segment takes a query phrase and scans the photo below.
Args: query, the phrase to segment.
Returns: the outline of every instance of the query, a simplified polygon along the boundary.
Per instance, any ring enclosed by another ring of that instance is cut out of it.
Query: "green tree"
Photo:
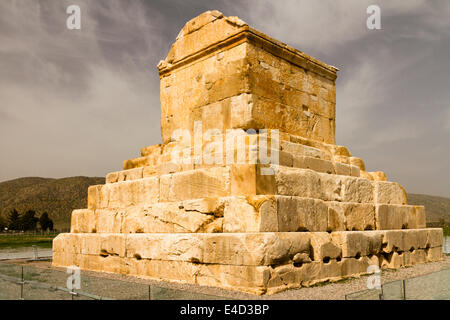
[[[22,230],[22,226],[21,221],[22,220],[20,215],[16,209],[12,209],[9,214],[7,218],[8,225],[8,229],[11,230]]]
[[[22,223],[22,230],[26,231],[35,230],[36,230],[37,226],[37,222],[40,220],[35,216],[36,212],[32,210],[28,210],[22,217],[21,221]]]
[[[7,222],[5,218],[2,216],[0,216],[0,232],[4,230],[7,226]]]
[[[49,217],[48,213],[46,212],[45,212],[40,216],[39,221],[39,223],[43,231],[50,230],[50,232],[53,228],[53,222]]]

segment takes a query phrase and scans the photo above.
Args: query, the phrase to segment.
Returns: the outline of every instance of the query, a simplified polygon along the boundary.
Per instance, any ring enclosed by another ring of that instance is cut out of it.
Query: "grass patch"
[[[450,236],[450,227],[443,227],[443,230],[444,236]]]
[[[0,235],[0,248],[14,248],[29,247],[35,245],[41,248],[52,248],[52,241],[58,234],[38,235],[23,234],[23,235],[19,234],[15,235]]]

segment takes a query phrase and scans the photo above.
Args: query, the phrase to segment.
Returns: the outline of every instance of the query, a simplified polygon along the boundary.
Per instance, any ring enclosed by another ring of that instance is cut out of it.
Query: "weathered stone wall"
[[[201,22],[196,28],[185,27],[172,47],[166,60],[160,63],[161,89],[161,121],[163,142],[168,143],[175,129],[188,129],[193,133],[194,121],[201,121],[205,124],[203,129],[217,128],[223,132],[227,129],[278,129],[287,133],[330,143],[334,143],[335,117],[335,82],[337,70],[250,28],[243,21],[224,17],[218,13],[200,18]]]

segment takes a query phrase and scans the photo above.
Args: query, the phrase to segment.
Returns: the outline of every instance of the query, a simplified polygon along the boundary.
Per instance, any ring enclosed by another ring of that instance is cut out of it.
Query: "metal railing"
[[[439,271],[424,275],[406,279],[393,281],[382,284],[380,289],[369,289],[349,294],[345,296],[346,300],[450,300],[450,268]]]
[[[84,271],[80,271],[80,289],[69,289],[68,279],[72,274],[54,269],[20,265],[0,262],[0,300],[31,300],[35,299],[42,300],[78,300],[82,299],[97,300],[215,300],[226,300],[227,296],[216,296],[185,290],[176,289],[137,282],[126,281],[90,275]],[[384,283],[379,289],[370,289],[346,295],[345,300],[403,300],[450,299],[450,268],[440,271],[412,278]]]
[[[444,236],[443,250],[444,254],[450,255],[448,254],[450,254],[450,236],[446,236],[445,238]]]
[[[59,234],[60,233],[66,232],[70,232],[70,229],[60,229],[62,230],[44,231],[40,230],[28,231],[20,231],[16,230],[4,231],[0,231],[0,235],[3,236],[50,236],[54,235],[55,236]]]
[[[24,274],[23,267],[21,267],[21,277],[19,278],[12,277],[0,274],[0,280],[2,280],[20,286],[20,296],[16,298],[19,300],[25,300],[25,294],[26,285],[30,285],[30,289],[42,289],[47,290],[50,292],[60,291],[69,294],[72,300],[74,300],[74,297],[85,297],[94,300],[113,300],[110,298],[104,297],[84,292],[57,286],[50,285],[36,281],[30,280],[24,280]],[[10,297],[14,299],[14,296]]]
[[[224,300],[228,297],[210,295],[186,290],[182,290],[134,282],[91,276],[82,271],[80,273],[80,289],[69,289],[67,285],[70,275],[66,272],[52,269],[18,265],[9,263],[0,263],[0,300],[111,300],[219,300]]]

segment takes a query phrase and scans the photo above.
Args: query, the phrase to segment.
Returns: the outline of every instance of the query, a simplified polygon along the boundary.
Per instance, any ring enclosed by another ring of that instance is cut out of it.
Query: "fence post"
[[[402,292],[403,300],[406,300],[406,281],[404,278],[402,281]]]
[[[21,267],[21,293],[20,300],[24,300],[23,293],[24,295],[24,269],[22,265]]]
[[[38,260],[38,249],[36,245],[32,245],[34,252],[34,260]]]

